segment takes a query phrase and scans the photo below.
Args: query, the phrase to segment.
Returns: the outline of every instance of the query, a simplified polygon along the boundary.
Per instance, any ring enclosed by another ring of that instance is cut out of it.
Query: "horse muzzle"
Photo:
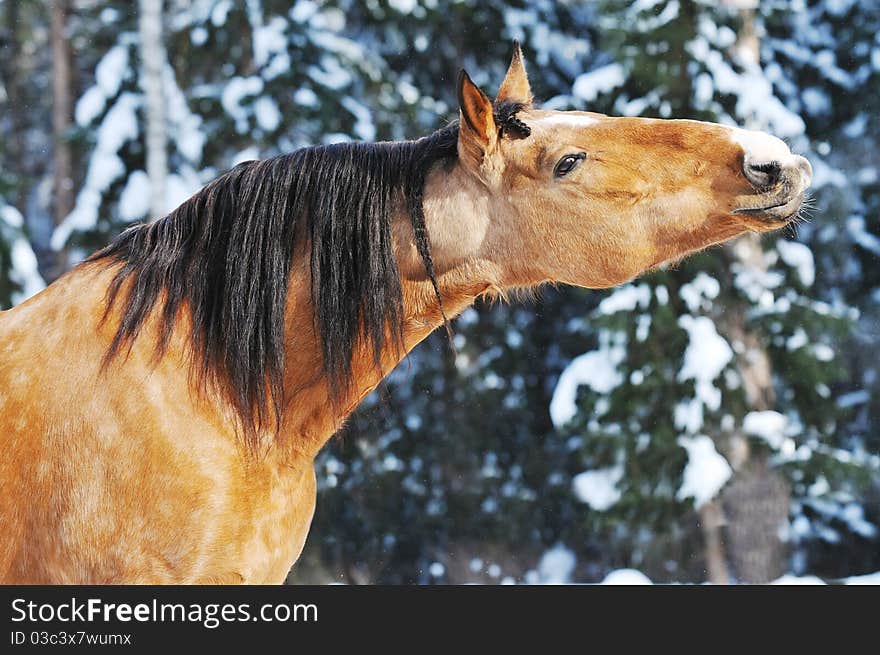
[[[797,215],[812,180],[812,168],[808,160],[802,156],[790,154],[783,159],[764,160],[747,156],[743,159],[743,175],[754,188],[755,193],[739,197],[733,214],[742,214],[775,222],[786,222]]]

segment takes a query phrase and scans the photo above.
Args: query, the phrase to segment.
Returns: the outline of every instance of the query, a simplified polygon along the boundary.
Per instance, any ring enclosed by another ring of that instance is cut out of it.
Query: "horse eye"
[[[567,155],[561,158],[554,169],[554,173],[555,177],[563,177],[572,171],[579,163],[585,159],[586,155],[584,152],[572,155]]]

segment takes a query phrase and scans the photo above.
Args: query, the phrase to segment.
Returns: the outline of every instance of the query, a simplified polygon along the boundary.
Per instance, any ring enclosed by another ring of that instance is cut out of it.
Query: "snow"
[[[786,340],[786,348],[790,351],[794,351],[808,344],[809,340],[807,335],[803,328],[799,327],[795,330],[794,334]]]
[[[701,309],[707,309],[712,306],[710,301],[715,299],[720,294],[720,284],[716,279],[701,271],[691,282],[682,285],[679,292],[680,297],[684,300],[690,312],[695,313]]]
[[[813,497],[818,497],[826,495],[830,490],[830,485],[827,479],[824,475],[819,475],[816,480],[808,489],[808,494]]]
[[[163,83],[168,109],[169,138],[176,147],[178,152],[192,164],[196,164],[200,162],[206,138],[202,128],[203,120],[201,116],[192,112],[183,93],[177,83],[173,68],[166,61],[163,71]]]
[[[812,533],[820,538],[835,544],[840,540],[839,532],[831,529],[824,523],[839,522],[844,523],[849,531],[866,539],[874,539],[877,535],[878,530],[876,525],[865,519],[863,506],[855,502],[847,502],[848,495],[834,492],[825,475],[820,475],[808,489],[808,497],[802,498],[801,503],[822,517],[818,521],[807,522],[807,530],[800,531],[806,535]]]
[[[863,136],[866,130],[868,119],[866,114],[859,114],[843,127],[843,131],[846,136],[851,139],[855,139]]]
[[[96,145],[90,160],[84,184],[77,197],[74,208],[55,230],[50,241],[51,247],[56,250],[61,249],[74,231],[84,231],[93,228],[97,222],[103,193],[108,189],[110,185],[125,174],[125,165],[117,154],[126,142],[137,138],[139,131],[136,112],[142,102],[140,96],[126,92],[121,95],[107,113],[97,131]]]
[[[537,568],[538,576],[538,581],[542,584],[550,584],[557,585],[570,583],[572,574],[576,564],[576,558],[574,553],[570,550],[561,545],[557,545],[544,553],[540,560]]]
[[[610,334],[603,330],[600,334],[600,348],[576,357],[563,371],[556,386],[550,405],[551,419],[557,428],[564,426],[577,414],[576,402],[578,389],[582,384],[601,394],[607,394],[622,383],[624,379],[617,367],[625,359],[626,351],[619,339],[612,344]]]
[[[783,585],[787,586],[800,585],[824,585],[826,582],[815,576],[797,576],[790,574],[786,574],[775,580],[770,583],[772,585]]]
[[[855,4],[856,0],[825,0],[825,6],[830,14],[838,16],[842,16],[844,14]]]
[[[687,48],[696,60],[704,64],[713,78],[716,91],[721,94],[730,94],[737,98],[736,115],[747,119],[756,125],[764,127],[777,136],[782,138],[799,136],[804,133],[805,127],[804,121],[797,114],[786,107],[774,93],[773,86],[757,62],[750,60],[750,56],[744,51],[739,51],[738,58],[743,71],[738,73],[725,59],[725,55],[710,44],[714,36],[715,26],[708,21],[702,21],[699,26],[701,34],[687,44]]]
[[[398,82],[397,88],[398,92],[406,104],[415,104],[421,95],[418,89],[411,83],[405,80]]]
[[[843,579],[844,584],[851,585],[880,585],[880,571],[874,573],[849,577]]]
[[[311,0],[298,0],[289,13],[291,19],[298,23],[303,23],[307,21],[317,12],[317,4]]]
[[[310,20],[310,26],[313,28],[312,39],[323,30],[334,32],[338,32],[344,29],[346,22],[345,13],[336,7],[329,7],[325,6],[322,10],[314,15]]]
[[[637,321],[636,334],[635,334],[637,341],[644,342],[648,337],[652,321],[651,315],[647,314],[643,314],[638,317]]]
[[[74,115],[75,121],[79,127],[85,127],[92,123],[101,113],[105,107],[107,98],[102,90],[97,86],[91,86],[83,95],[76,104]]]
[[[698,106],[706,107],[709,106],[714,96],[714,87],[711,76],[705,73],[703,73],[697,76],[694,85],[694,98]]]
[[[402,460],[391,453],[389,453],[382,459],[382,468],[386,471],[401,471],[405,469],[405,465]]]
[[[194,173],[182,167],[179,173],[169,175],[166,181],[166,191],[165,210],[169,212],[177,207],[189,198],[202,187],[202,183]]]
[[[633,311],[638,306],[645,309],[649,306],[651,295],[651,289],[647,284],[633,285],[629,284],[621,287],[617,289],[610,295],[601,301],[597,310],[599,314],[608,315],[623,311]]]
[[[547,569],[539,573],[531,572],[527,575],[527,583],[568,584],[576,563],[573,553],[560,545],[550,551],[547,551],[541,561],[543,565],[547,559]],[[626,568],[613,570],[607,573],[599,585],[654,585],[649,577],[637,569]],[[778,586],[811,585],[826,585],[825,580],[813,575],[796,575],[792,573],[787,573],[768,584]],[[880,571],[877,572],[840,578],[837,582],[847,585],[880,585]],[[478,572],[482,567],[482,560],[474,560],[471,564],[471,571]],[[545,578],[544,574],[562,574],[557,576],[549,575]],[[475,563],[479,564],[475,570]]]
[[[314,107],[319,104],[319,100],[315,92],[308,88],[299,88],[294,94],[293,98],[295,103],[301,106],[308,107]]]
[[[130,222],[144,218],[150,210],[151,198],[151,184],[148,176],[144,170],[136,170],[129,175],[119,201],[119,216],[122,220]]]
[[[230,167],[234,166],[240,163],[259,159],[260,155],[259,149],[255,146],[250,146],[233,155],[230,161]]]
[[[688,461],[683,474],[682,483],[676,495],[676,499],[694,498],[694,507],[699,508],[716,496],[732,475],[732,470],[726,459],[716,450],[714,442],[709,437],[701,435],[694,437],[678,437],[677,442],[687,451]]]
[[[691,433],[698,432],[702,426],[704,407],[714,410],[719,409],[721,402],[721,391],[712,384],[732,359],[733,352],[726,340],[717,333],[715,326],[711,319],[704,316],[696,317],[689,315],[682,315],[678,321],[679,326],[688,331],[689,343],[684,354],[683,365],[678,375],[678,381],[695,380],[695,398],[691,401],[685,401],[676,408],[675,425]]]
[[[128,47],[121,45],[117,45],[110,49],[99,62],[95,71],[96,84],[88,89],[77,102],[74,112],[75,122],[81,127],[85,127],[92,123],[103,111],[108,101],[117,95],[129,65]]]
[[[871,397],[870,393],[865,390],[859,390],[840,395],[837,399],[837,404],[841,409],[845,409],[870,402]]]
[[[749,260],[749,254],[741,249],[741,245],[745,248],[744,241],[734,242],[734,250],[741,261],[733,264],[732,269],[735,275],[734,282],[735,286],[745,294],[749,301],[758,305],[762,308],[772,307],[774,299],[773,293],[769,290],[778,288],[785,280],[784,275],[778,271],[770,270],[761,265],[744,265],[740,262]],[[763,264],[769,266],[774,262],[766,252],[763,257]]]
[[[618,569],[607,574],[600,584],[605,585],[653,585],[652,581],[643,573],[634,569]]]
[[[694,379],[697,383],[697,393],[712,409],[717,409],[720,397],[706,388],[716,378],[732,359],[733,353],[729,345],[717,332],[714,324],[710,318],[684,315],[679,318],[678,325],[688,332],[690,341],[684,355],[684,363],[679,375],[680,380]]]
[[[653,9],[660,4],[662,0],[635,0],[632,4],[629,9],[630,14],[649,11]]]
[[[373,141],[376,136],[376,129],[372,117],[371,111],[364,105],[353,98],[349,97],[345,97],[341,100],[341,104],[355,117],[356,121],[353,130],[354,134],[362,141]]]
[[[190,34],[191,41],[194,45],[199,46],[203,45],[207,42],[209,35],[208,31],[203,27],[200,26],[193,28]]]
[[[526,582],[532,584],[569,584],[576,564],[576,560],[573,552],[561,546],[557,546],[542,557],[538,572],[531,571],[526,576]],[[630,568],[610,570],[598,585],[654,585],[651,579],[641,571]],[[825,585],[826,581],[814,575],[796,575],[792,573],[786,573],[768,584],[778,586]],[[880,585],[880,571],[872,573],[845,577],[835,581],[845,585]],[[474,559],[470,564],[471,571],[478,572],[484,567],[481,559]]]
[[[860,169],[856,175],[855,179],[859,185],[864,186],[876,184],[880,178],[880,172],[875,166],[868,166]]]
[[[623,84],[625,80],[625,71],[619,63],[613,63],[583,74],[577,77],[572,87],[574,95],[588,102],[594,101],[600,94],[605,93]]]
[[[433,562],[429,567],[429,572],[431,576],[435,578],[439,578],[443,576],[445,572],[445,568],[443,564],[439,562]]]
[[[416,0],[389,0],[388,3],[391,8],[402,14],[409,14],[416,8],[417,4]]]
[[[669,298],[669,293],[667,287],[664,285],[660,285],[656,287],[655,292],[657,298],[658,304],[663,305],[667,305]]]
[[[211,22],[216,28],[225,25],[228,14],[232,8],[232,4],[231,0],[220,0],[215,4],[211,14]]]
[[[95,78],[97,86],[107,99],[111,99],[118,93],[129,64],[128,47],[121,45],[117,45],[110,49],[99,62],[95,70]]]
[[[828,345],[823,343],[817,343],[812,346],[812,352],[815,358],[820,361],[825,362],[833,360],[835,356],[834,349]]]
[[[832,104],[830,99],[827,94],[820,89],[815,87],[808,87],[802,91],[801,98],[807,113],[813,116],[822,116],[830,114],[832,110]]]
[[[113,8],[109,7],[102,9],[99,15],[99,19],[102,23],[109,24],[117,21],[119,17],[119,12]]]
[[[20,229],[23,225],[23,218],[20,212],[11,205],[0,205],[0,219],[12,228]]]
[[[813,172],[811,187],[815,190],[825,186],[831,186],[841,188],[846,188],[849,183],[846,175],[840,170],[829,165],[822,159],[818,157],[811,157],[810,161]]]
[[[650,585],[654,583],[643,573],[635,569],[619,569],[609,572],[600,584],[605,585]],[[799,576],[791,573],[787,573],[768,584],[778,586],[823,585],[827,583],[822,579],[813,575],[805,575]],[[880,571],[868,574],[845,577],[838,581],[845,585],[880,585]]]
[[[262,78],[255,76],[246,77],[236,76],[227,81],[221,95],[221,104],[226,112],[236,122],[236,130],[240,133],[244,133],[247,129],[247,123],[248,111],[241,104],[244,99],[249,96],[255,96],[263,91],[264,85]]]
[[[880,256],[880,238],[869,232],[866,228],[864,218],[860,216],[853,216],[846,220],[846,228],[847,232],[855,242],[856,244],[875,255]]]
[[[812,252],[809,247],[804,244],[781,239],[777,242],[776,246],[782,260],[788,265],[795,269],[802,284],[806,287],[811,287],[815,280],[815,265]]]
[[[253,106],[254,113],[257,124],[260,128],[268,132],[272,132],[277,129],[281,121],[281,114],[275,101],[271,98],[263,96],[256,100]]]
[[[342,66],[336,58],[328,56],[323,56],[320,61],[320,67],[316,66],[309,66],[307,72],[310,78],[317,83],[334,91],[339,91],[351,83],[353,78],[351,72]],[[331,41],[325,38],[322,43],[317,43],[318,39],[312,39],[323,48],[328,49],[331,47]],[[363,54],[359,50],[354,56],[359,57]]]
[[[679,400],[674,409],[674,425],[679,429],[692,434],[699,432],[702,428],[703,424],[703,403],[697,398]]]
[[[10,276],[14,282],[22,287],[21,291],[13,294],[12,299],[14,303],[21,302],[46,287],[45,283],[39,273],[36,257],[28,241],[24,237],[19,237],[12,243],[11,252],[11,260],[12,268]]]
[[[37,260],[29,242],[20,231],[24,223],[22,215],[13,206],[0,204],[0,230],[9,242],[11,258],[11,267],[9,274],[11,281],[22,288],[11,295],[12,304],[18,304],[45,288],[45,283],[38,270]]]
[[[275,16],[266,24],[253,24],[252,29],[252,37],[254,57],[254,62],[258,68],[265,66],[273,56],[285,56],[287,52],[287,38],[285,33],[287,28],[287,21],[279,16]]]
[[[596,511],[605,511],[614,505],[621,497],[621,493],[615,485],[622,479],[624,472],[622,465],[607,468],[592,470],[580,473],[573,478],[574,491],[579,500],[587,504]]]
[[[839,515],[848,525],[851,530],[857,534],[867,539],[871,539],[875,537],[877,533],[877,527],[864,518],[864,508],[860,505],[856,503],[848,503],[840,510]]]
[[[779,412],[771,410],[753,411],[746,414],[743,420],[742,429],[746,434],[760,438],[773,448],[778,450],[782,447],[785,439],[785,431],[788,424],[787,418]]]

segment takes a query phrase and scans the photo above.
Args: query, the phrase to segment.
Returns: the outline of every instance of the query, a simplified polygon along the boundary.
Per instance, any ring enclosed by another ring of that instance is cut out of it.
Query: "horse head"
[[[429,185],[425,206],[445,209],[427,217],[433,246],[449,262],[477,261],[498,288],[532,286],[548,280],[596,289],[620,284],[649,269],[746,232],[765,232],[783,227],[798,214],[811,179],[811,165],[779,139],[764,133],[700,121],[608,116],[592,112],[544,110],[535,105],[519,45],[494,102],[462,70],[458,82],[460,125],[458,137],[458,174],[449,174]]]

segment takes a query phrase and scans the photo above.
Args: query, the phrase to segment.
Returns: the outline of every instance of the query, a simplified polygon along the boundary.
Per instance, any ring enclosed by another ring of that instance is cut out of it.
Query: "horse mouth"
[[[740,215],[745,215],[774,222],[787,222],[796,216],[802,205],[805,197],[806,188],[802,188],[796,191],[778,194],[773,198],[756,198],[757,201],[769,201],[769,205],[762,203],[757,206],[736,208],[732,213]]]
[[[760,179],[747,175],[747,179],[752,183],[755,193],[737,199],[739,206],[732,211],[733,214],[744,215],[773,223],[785,223],[796,217],[802,206],[812,178],[812,170],[806,159],[795,156],[794,164],[778,169],[768,179],[764,178]]]

